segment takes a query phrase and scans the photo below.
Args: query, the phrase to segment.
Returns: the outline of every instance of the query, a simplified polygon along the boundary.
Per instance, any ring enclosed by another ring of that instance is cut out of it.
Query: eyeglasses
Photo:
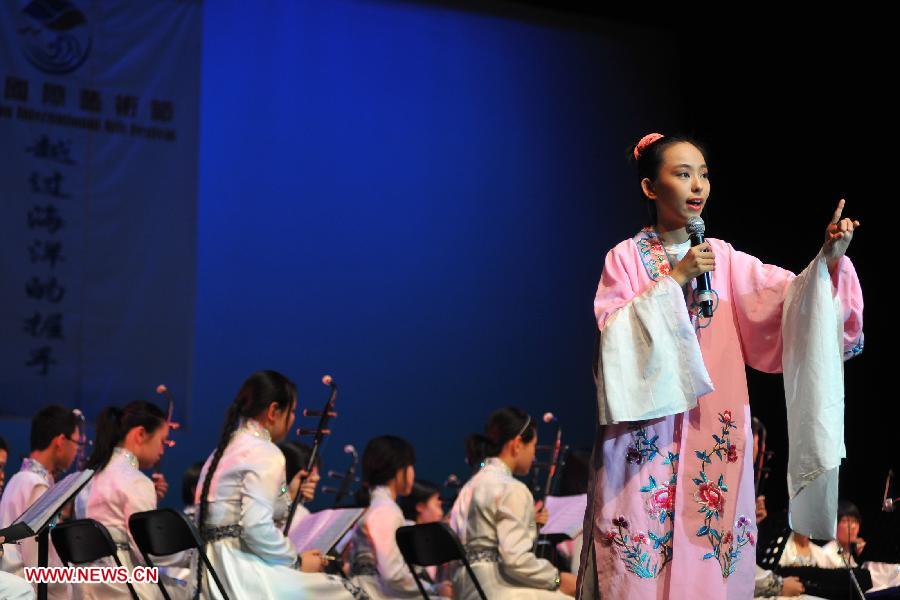
[[[78,438],[80,439],[75,439],[67,437],[65,438],[68,440],[74,443],[77,447],[81,448],[87,446],[88,442],[84,439]]]

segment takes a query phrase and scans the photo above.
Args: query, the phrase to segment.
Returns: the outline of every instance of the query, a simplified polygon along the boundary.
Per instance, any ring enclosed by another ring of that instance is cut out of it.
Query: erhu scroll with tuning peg
[[[330,394],[323,411],[311,411],[306,408],[303,412],[303,417],[319,417],[319,422],[316,429],[298,428],[296,433],[301,436],[306,435],[313,435],[314,437],[309,459],[305,469],[307,474],[311,473],[315,465],[321,445],[325,437],[331,433],[328,425],[329,419],[338,417],[334,409],[337,392],[337,386],[333,379],[330,375],[325,375],[322,379],[323,384],[330,387]],[[302,503],[302,494],[297,493],[291,504],[284,529],[284,535],[288,534],[298,505]]]
[[[167,402],[167,416],[166,421],[170,432],[180,428],[180,423],[174,421],[174,400],[166,385],[160,383],[156,388],[156,393],[164,397]],[[172,448],[177,443],[173,440],[167,439],[163,442],[168,448]],[[163,458],[160,459],[154,467],[154,473],[160,473],[160,466]]]
[[[342,500],[346,497],[350,495],[353,484],[359,481],[355,474],[359,459],[358,452],[352,444],[348,444],[344,446],[344,454],[351,454],[351,461],[346,470],[342,473],[333,470],[329,470],[327,474],[328,478],[341,481],[341,486],[337,488],[326,486],[322,489],[323,493],[335,493],[335,498],[333,507],[338,508]]]
[[[553,443],[549,445],[541,445],[537,446],[536,450],[550,453],[546,461],[534,462],[533,483],[532,489],[537,499],[545,498],[552,493],[555,481],[555,477],[558,471],[562,450],[562,435],[561,424],[553,413],[548,412],[543,415],[543,422],[547,424],[554,423],[556,424],[555,434]],[[547,474],[542,487],[537,480],[541,469],[547,469]]]

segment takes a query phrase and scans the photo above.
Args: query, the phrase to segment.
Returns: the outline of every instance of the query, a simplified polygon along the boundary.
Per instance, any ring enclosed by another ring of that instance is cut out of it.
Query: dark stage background
[[[590,371],[594,331],[592,300],[607,248],[634,233],[647,218],[626,148],[648,131],[693,133],[708,144],[713,184],[707,232],[763,259],[799,271],[814,257],[837,199],[847,198],[847,212],[864,223],[850,250],[867,295],[865,354],[846,365],[848,459],[842,473],[842,494],[859,504],[867,521],[876,519],[885,471],[897,463],[892,436],[896,417],[888,359],[887,278],[876,271],[888,261],[873,248],[885,238],[893,170],[881,164],[888,112],[877,73],[887,46],[873,26],[830,18],[814,24],[749,14],[738,20],[667,12],[649,16],[590,8],[586,3],[440,2],[336,0],[328,2],[208,3],[204,6],[194,342],[190,389],[174,391],[189,404],[185,426],[165,461],[166,475],[174,485],[188,463],[204,459],[215,444],[225,408],[246,376],[259,368],[281,369],[298,383],[301,407],[319,408],[327,396],[319,377],[330,372],[340,385],[339,415],[324,454],[326,468],[344,468],[342,446],[385,433],[404,435],[417,447],[419,477],[441,481],[451,472],[464,475],[463,438],[479,428],[493,408],[514,403],[537,415],[552,409],[562,420],[567,444],[588,448],[594,432],[593,386]],[[769,446],[776,452],[769,494],[772,513],[785,506],[786,419],[780,377],[749,372],[752,408],[769,426]],[[10,470],[27,450],[26,422],[6,420],[0,430],[12,445]],[[179,503],[175,484],[166,504]]]

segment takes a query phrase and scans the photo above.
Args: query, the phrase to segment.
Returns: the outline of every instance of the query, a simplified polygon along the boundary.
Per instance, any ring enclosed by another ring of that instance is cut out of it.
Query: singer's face
[[[656,205],[658,223],[668,229],[683,228],[690,217],[700,215],[706,204],[710,191],[709,173],[704,156],[697,147],[689,143],[678,143],[667,148],[664,153],[664,160],[655,181],[644,180],[643,185],[645,193]]]

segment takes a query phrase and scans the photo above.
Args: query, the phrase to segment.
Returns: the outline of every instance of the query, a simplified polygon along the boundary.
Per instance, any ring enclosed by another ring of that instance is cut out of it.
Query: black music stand
[[[49,532],[64,505],[74,498],[94,474],[93,470],[87,469],[72,473],[52,486],[10,525],[0,531],[0,536],[5,538],[5,543],[14,542],[27,538],[36,537],[38,544],[38,567],[49,567]],[[38,600],[47,600],[48,586],[47,582],[40,582],[38,586]]]

